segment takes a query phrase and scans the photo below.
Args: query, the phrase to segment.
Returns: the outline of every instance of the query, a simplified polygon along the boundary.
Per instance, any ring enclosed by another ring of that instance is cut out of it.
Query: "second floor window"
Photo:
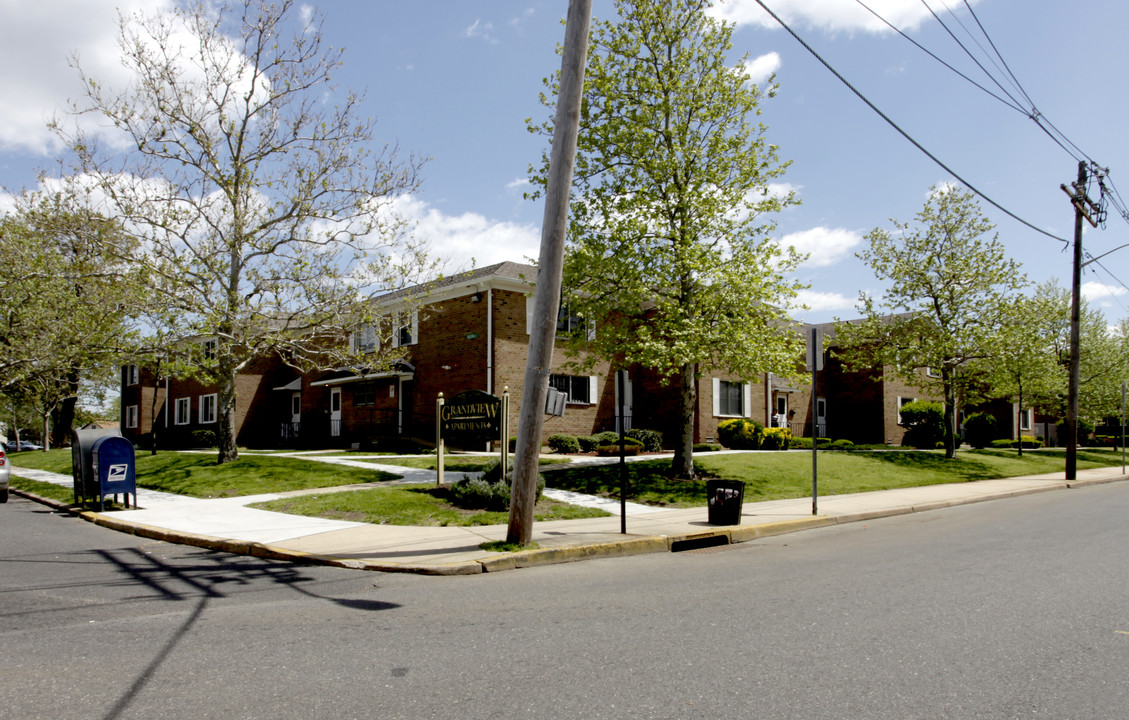
[[[352,334],[352,350],[360,353],[373,352],[380,348],[376,329],[371,325],[365,325]]]
[[[139,369],[138,365],[132,364],[126,366],[126,385],[135,385],[139,384]]]
[[[399,347],[413,345],[418,342],[418,311],[411,311],[413,312],[401,314],[394,316],[395,325],[393,338],[394,342],[394,346]]]

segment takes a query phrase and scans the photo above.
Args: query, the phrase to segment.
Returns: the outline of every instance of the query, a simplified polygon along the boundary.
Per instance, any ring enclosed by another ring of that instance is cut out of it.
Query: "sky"
[[[852,0],[764,0],[812,49],[903,131],[950,169],[943,169],[881,118],[752,0],[724,0],[710,12],[736,25],[731,63],[748,63],[749,73],[763,85],[774,74],[778,93],[762,105],[767,138],[791,164],[783,178],[802,201],[777,216],[776,238],[810,255],[795,277],[809,286],[793,316],[812,323],[857,317],[858,293],[880,294],[884,286],[856,256],[874,228],[892,229],[891,218],[911,223],[936,185],[969,183],[1024,224],[981,198],[980,207],[1031,281],[1070,283],[1074,212],[1060,186],[1076,179],[1079,159],[1084,157],[1109,170],[1110,184],[1129,193],[1129,154],[1124,133],[1129,106],[1121,76],[1129,56],[1123,33],[1129,25],[1129,4],[1122,1],[968,0],[899,0],[870,0],[869,7],[954,69],[947,68]],[[376,119],[376,138],[427,159],[422,188],[399,204],[436,255],[455,269],[538,257],[543,205],[523,199],[530,165],[538,161],[546,140],[526,132],[526,118],[543,119],[542,79],[561,67],[554,48],[563,41],[567,0],[322,0],[296,3],[295,14],[322,13],[325,42],[344,49],[344,65],[334,79],[339,97],[348,89],[364,92],[363,113]],[[69,59],[76,57],[87,72],[112,84],[124,81],[115,40],[117,13],[171,6],[172,0],[0,0],[0,186],[9,194],[36,187],[40,171],[56,175],[60,147],[45,123],[82,92]],[[1105,229],[1086,228],[1084,247],[1098,261],[1085,266],[1084,296],[1113,323],[1129,316],[1129,251],[1126,219],[1111,205]],[[1017,110],[957,74],[957,70],[1001,98],[1005,65],[1021,89],[1003,84],[1019,101]],[[593,0],[596,19],[615,19],[611,0]],[[1053,138],[1030,118],[1033,113],[1061,133]],[[982,72],[945,27],[992,73]]]

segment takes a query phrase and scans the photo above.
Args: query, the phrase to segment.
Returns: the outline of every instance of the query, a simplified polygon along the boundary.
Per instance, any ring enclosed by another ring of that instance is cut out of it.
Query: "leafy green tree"
[[[421,160],[400,158],[395,147],[373,143],[373,121],[357,117],[359,96],[335,94],[330,79],[340,64],[341,50],[324,45],[318,14],[299,21],[294,1],[201,2],[163,15],[122,17],[119,38],[122,61],[133,78],[126,90],[110,89],[80,70],[86,95],[74,111],[95,115],[121,134],[102,147],[84,132],[53,125],[75,153],[81,173],[75,179],[105,199],[110,214],[143,237],[145,251],[134,257],[150,299],[175,322],[170,333],[182,348],[193,339],[214,345],[195,357],[200,379],[217,385],[219,463],[235,460],[236,375],[257,359],[276,354],[302,369],[339,366],[349,360],[343,339],[366,320],[364,299],[414,283],[432,269],[423,250],[389,208],[394,199],[417,188]]]
[[[933,187],[915,226],[894,221],[896,232],[877,229],[868,234],[869,247],[857,254],[888,287],[879,301],[864,294],[860,307],[865,319],[856,323],[840,323],[837,328],[838,353],[849,367],[888,366],[912,383],[940,390],[944,400],[944,439],[947,458],[955,457],[956,405],[972,382],[971,363],[994,355],[996,340],[1005,321],[1005,311],[1014,294],[1027,284],[1017,262],[1007,258],[997,235],[989,235],[994,227],[982,214],[972,193],[954,188]],[[919,368],[933,369],[936,379],[914,372]]]
[[[136,302],[135,285],[122,258],[137,248],[137,242],[112,221],[75,203],[65,194],[26,193],[19,197],[16,210],[0,220],[0,301],[4,308],[0,329],[0,364],[4,369],[1,391],[12,393],[35,407],[42,420],[44,445],[65,443],[74,424],[78,402],[81,395],[97,395],[116,375],[116,367],[132,342]]]
[[[785,171],[757,118],[765,92],[752,83],[743,65],[730,61],[732,28],[705,15],[706,0],[617,0],[618,21],[595,22],[590,44],[570,212],[570,241],[564,268],[564,306],[591,330],[573,335],[569,349],[586,353],[575,361],[590,366],[604,358],[620,368],[639,364],[680,385],[679,437],[672,469],[685,478],[694,476],[692,453],[698,379],[704,366],[720,367],[748,380],[765,371],[791,376],[801,355],[801,341],[783,309],[798,287],[783,277],[799,260],[769,237],[774,227],[764,216],[796,201],[790,193],[772,193],[768,185]],[[547,156],[533,181],[545,185]],[[551,124],[530,128],[551,135]]]

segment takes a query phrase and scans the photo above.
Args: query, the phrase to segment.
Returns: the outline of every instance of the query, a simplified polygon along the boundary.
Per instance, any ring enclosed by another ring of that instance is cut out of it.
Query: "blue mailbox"
[[[129,508],[129,495],[133,494],[134,506],[136,508],[136,476],[134,447],[130,441],[120,436],[104,436],[95,440],[91,449],[92,474],[97,482],[99,509],[104,510],[104,496],[109,495],[125,494],[125,506]]]

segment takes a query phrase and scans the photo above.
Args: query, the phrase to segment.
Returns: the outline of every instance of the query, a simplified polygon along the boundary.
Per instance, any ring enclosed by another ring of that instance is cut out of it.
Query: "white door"
[[[292,417],[291,420],[292,424],[296,426],[300,423],[301,415],[301,392],[293,392],[291,400],[291,413]]]
[[[341,433],[341,388],[333,388],[330,392],[330,433],[331,437],[339,437]]]

